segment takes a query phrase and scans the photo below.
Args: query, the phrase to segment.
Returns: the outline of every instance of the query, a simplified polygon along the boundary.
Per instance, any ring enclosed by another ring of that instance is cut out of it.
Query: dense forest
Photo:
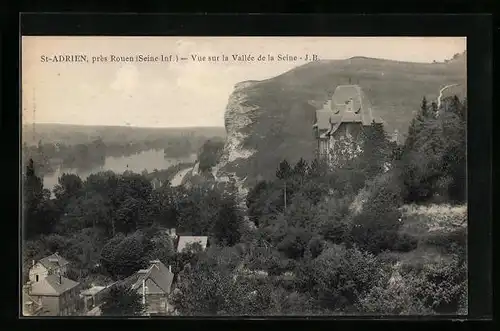
[[[128,172],[121,174],[106,172],[92,174],[85,181],[73,174],[64,174],[55,188],[53,199],[35,170],[39,163],[30,160],[24,172],[24,275],[32,260],[56,251],[72,262],[70,277],[87,285],[98,280],[102,282],[121,279],[146,266],[151,259],[158,259],[170,266],[176,275],[171,301],[181,315],[283,315],[394,314],[465,313],[467,308],[466,227],[450,225],[464,221],[451,219],[447,230],[418,234],[402,230],[410,220],[405,218],[404,209],[464,205],[466,198],[466,101],[453,97],[444,100],[441,109],[425,100],[411,123],[407,139],[403,145],[391,144],[381,124],[374,124],[367,130],[361,155],[353,159],[339,160],[334,168],[317,160],[310,163],[302,160],[293,165],[284,160],[278,165],[274,180],[258,182],[241,202],[234,183],[207,182],[189,187],[164,185],[154,191],[147,176]],[[174,228],[180,233],[209,236],[209,246],[206,251],[191,253],[176,253],[172,240],[161,229]],[[140,303],[134,294],[118,288],[111,293],[102,313],[110,314],[119,308],[131,315],[141,311]],[[408,259],[409,255],[419,257],[431,246],[441,258],[430,261],[420,258]],[[207,144],[204,150],[220,151],[220,146]],[[212,158],[207,156],[207,169],[213,166]],[[411,221],[424,223],[426,217]]]

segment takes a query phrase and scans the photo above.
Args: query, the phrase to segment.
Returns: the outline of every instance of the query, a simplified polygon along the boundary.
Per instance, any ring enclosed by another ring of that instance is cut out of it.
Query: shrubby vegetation
[[[164,185],[155,191],[145,176],[127,172],[121,175],[108,172],[93,174],[83,181],[75,175],[63,175],[54,191],[54,200],[35,174],[33,162],[29,163],[24,174],[25,236],[24,262],[26,268],[31,261],[56,250],[72,261],[74,278],[85,283],[90,279],[121,279],[146,266],[151,259],[158,259],[171,266],[177,278],[171,301],[181,315],[287,315],[372,314],[416,314],[465,312],[467,287],[465,249],[466,236],[465,219],[460,207],[465,201],[465,116],[468,106],[457,98],[447,98],[437,117],[435,105],[428,106],[425,100],[419,113],[413,121],[405,145],[398,146],[389,142],[381,125],[377,124],[366,130],[367,139],[358,158],[346,161],[334,168],[321,161],[289,163],[285,159],[278,165],[275,179],[257,183],[247,194],[244,209],[233,185],[207,182],[187,188]],[[173,227],[180,233],[210,236],[209,247],[206,251],[175,253],[174,243],[164,230]],[[121,305],[136,307],[128,301],[132,294],[112,292],[106,310],[114,314]],[[206,171],[214,165],[213,153],[203,154],[221,147],[206,144],[201,154]],[[449,206],[446,213],[434,212],[445,203]],[[140,311],[139,307],[123,309],[131,314]]]

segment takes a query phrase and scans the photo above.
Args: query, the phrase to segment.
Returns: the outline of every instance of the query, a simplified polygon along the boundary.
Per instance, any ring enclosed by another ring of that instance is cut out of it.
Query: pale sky
[[[56,123],[90,125],[127,125],[147,127],[170,127],[223,126],[226,104],[235,84],[242,81],[272,78],[308,61],[302,60],[290,62],[261,62],[241,63],[232,60],[231,54],[249,54],[255,56],[262,54],[287,54],[301,56],[305,54],[317,54],[320,60],[343,59],[360,56],[415,62],[442,61],[466,50],[465,37],[311,37],[37,37],[31,36],[22,38],[22,75],[23,123]],[[175,62],[141,63],[92,63],[92,57],[113,55],[134,57],[139,54],[157,56],[170,54],[186,57],[196,54],[210,56],[225,54],[230,58],[228,62],[195,62],[191,60]],[[41,56],[67,55],[86,54],[90,63],[41,63]],[[33,120],[33,104],[35,100],[36,106],[35,118]]]

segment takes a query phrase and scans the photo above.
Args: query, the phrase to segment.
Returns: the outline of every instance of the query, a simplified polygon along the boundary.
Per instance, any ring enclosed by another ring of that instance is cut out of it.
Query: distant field
[[[63,143],[68,145],[72,145],[89,142],[99,137],[106,143],[116,143],[149,141],[171,137],[226,137],[225,127],[199,127],[177,128],[151,128],[116,126],[94,126],[55,124],[40,123],[35,125],[35,137],[33,137],[33,124],[24,125],[22,131],[22,141],[31,144],[40,140],[44,143]]]

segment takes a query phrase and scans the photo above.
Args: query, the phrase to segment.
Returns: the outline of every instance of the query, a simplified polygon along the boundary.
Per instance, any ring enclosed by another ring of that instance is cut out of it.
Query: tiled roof
[[[349,100],[353,100],[353,108],[357,109],[361,107],[361,92],[362,94],[361,88],[357,85],[341,85],[336,88],[332,98],[332,103],[336,105],[341,105],[346,104]]]
[[[105,286],[95,286],[91,288],[85,290],[80,293],[82,295],[94,295],[106,288]]]
[[[31,295],[49,295],[60,295],[75,287],[79,285],[79,283],[59,275],[52,274],[42,279],[38,282],[32,284]]]
[[[329,121],[332,114],[333,113],[329,110],[325,109],[321,109],[316,111],[317,128],[320,130],[328,130],[331,126]]]
[[[128,286],[135,290],[141,287],[143,281],[150,280],[155,283],[162,292],[166,293],[170,293],[174,275],[164,264],[159,261],[154,261],[148,269],[139,270],[135,273],[123,281],[123,285]]]
[[[40,262],[45,268],[49,269],[53,269],[57,268],[62,267],[69,264],[67,260],[62,257],[61,257],[57,252],[49,256],[43,258],[39,260],[39,264]]]
[[[316,111],[316,117],[317,121],[315,125],[320,131],[325,130],[329,130],[332,134],[340,123],[361,123],[366,126],[370,125],[375,119],[375,122],[380,123],[381,119],[374,117],[372,113],[372,107],[359,85],[341,85],[336,88],[331,100],[328,101],[322,109]]]
[[[178,247],[177,251],[180,252],[185,249],[188,244],[190,244],[199,243],[201,246],[204,250],[207,246],[208,237],[206,236],[180,236],[179,238]]]

